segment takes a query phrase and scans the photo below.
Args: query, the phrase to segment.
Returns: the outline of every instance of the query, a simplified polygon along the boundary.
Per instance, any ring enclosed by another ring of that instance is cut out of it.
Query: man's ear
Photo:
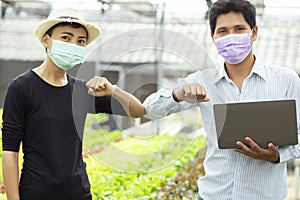
[[[214,44],[215,42],[214,37],[214,33],[212,32],[211,33],[211,37]]]
[[[257,41],[256,40],[258,36],[258,26],[257,25],[253,27],[252,34],[253,41]]]
[[[44,35],[42,39],[42,43],[47,50],[50,46],[51,45],[50,42],[51,39],[50,38],[48,35]]]

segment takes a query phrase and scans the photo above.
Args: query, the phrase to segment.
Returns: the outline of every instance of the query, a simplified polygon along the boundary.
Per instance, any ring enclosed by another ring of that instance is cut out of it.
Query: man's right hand
[[[177,88],[173,90],[173,96],[174,100],[179,102],[181,101],[185,101],[191,103],[208,102],[210,99],[206,96],[206,92],[204,87],[198,83],[189,83],[180,88]]]

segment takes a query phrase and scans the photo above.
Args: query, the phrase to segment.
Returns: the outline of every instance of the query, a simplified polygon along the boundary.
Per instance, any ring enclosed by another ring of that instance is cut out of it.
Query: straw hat
[[[85,21],[81,15],[78,10],[68,8],[64,8],[64,9],[53,10],[49,15],[47,19],[43,21],[36,27],[34,31],[34,34],[42,43],[42,39],[45,34],[50,28],[59,23],[63,22],[76,23],[80,24],[85,27],[88,33],[88,34],[87,44],[91,43],[94,40],[100,35],[101,31],[99,27],[94,24]]]

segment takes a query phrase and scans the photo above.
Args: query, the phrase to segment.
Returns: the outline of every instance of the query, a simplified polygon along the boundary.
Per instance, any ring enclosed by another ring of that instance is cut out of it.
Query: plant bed
[[[197,182],[198,178],[205,175],[205,173],[203,163],[205,156],[206,149],[204,148],[199,151],[199,152],[193,160],[185,166],[184,167],[179,173],[166,184],[162,184],[160,193],[158,195],[157,199],[159,200],[163,199],[168,200],[177,200],[194,199],[196,195],[197,189]]]
[[[85,158],[87,165],[87,171],[89,175],[93,197],[94,200],[120,200],[124,199],[152,200],[157,199],[159,194],[161,194],[162,186],[166,185],[171,182],[178,172],[185,168],[185,165],[191,165],[199,151],[205,147],[206,137],[202,136],[192,139],[187,138],[182,134],[174,136],[164,135],[159,135],[146,142],[148,145],[137,143],[131,138],[126,138],[118,142],[110,144],[100,152]],[[138,154],[149,153],[148,155],[137,160],[132,157],[125,157],[114,151],[115,146],[129,152],[134,152]],[[121,163],[124,168],[120,169],[118,165],[112,167],[103,160],[103,154],[108,159],[113,160],[117,163]],[[169,147],[159,151],[158,150],[163,144],[168,144]],[[173,155],[180,152],[181,150],[181,153],[175,156]]]

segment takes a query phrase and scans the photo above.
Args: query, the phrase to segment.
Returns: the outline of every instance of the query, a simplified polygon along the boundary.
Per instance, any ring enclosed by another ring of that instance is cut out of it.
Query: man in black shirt
[[[3,178],[8,200],[91,200],[90,185],[82,157],[82,136],[87,113],[104,113],[126,115],[133,117],[142,117],[145,113],[144,108],[138,99],[109,82],[106,78],[96,76],[87,82],[78,79],[67,74],[67,70],[83,62],[85,55],[85,47],[100,35],[100,29],[96,26],[85,21],[76,10],[70,9],[53,10],[46,20],[37,26],[35,34],[46,49],[47,55],[44,61],[40,66],[26,72],[17,77],[10,82],[5,99],[3,114],[3,126],[2,130],[3,136]],[[21,141],[23,146],[24,160],[20,181],[18,173],[18,154]]]

